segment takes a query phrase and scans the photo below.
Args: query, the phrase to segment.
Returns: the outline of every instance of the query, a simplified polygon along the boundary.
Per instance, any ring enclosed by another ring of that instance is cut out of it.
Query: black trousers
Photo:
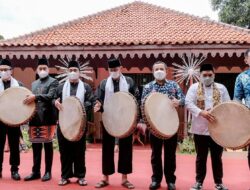
[[[84,134],[82,138],[78,141],[76,142],[72,142],[65,139],[61,132],[60,127],[57,128],[57,132],[59,147],[60,154],[61,168],[61,177],[65,179],[72,178],[70,177],[84,178],[86,174],[85,158],[86,142],[86,134]]]
[[[0,172],[2,172],[2,167],[4,155],[4,148],[6,140],[6,136],[7,134],[10,151],[10,154],[9,163],[11,166],[11,171],[18,171],[18,167],[20,164],[20,159],[19,144],[19,140],[21,132],[20,131],[20,127],[9,127],[4,124],[0,122]]]
[[[165,178],[167,183],[175,183],[176,179],[175,173],[176,167],[176,156],[177,138],[177,134],[170,138],[171,139],[164,140],[160,139],[157,137],[151,134],[150,136],[150,140],[152,152],[151,157],[151,162],[153,173],[151,179],[156,182],[161,183],[163,176],[162,155],[162,146],[164,146],[164,172]]]
[[[41,167],[41,163],[42,149],[44,145],[45,157],[45,173],[48,172],[52,173],[51,172],[52,165],[53,159],[53,143],[51,142],[47,142],[49,143],[32,143],[33,155],[33,165],[32,172],[39,174],[40,174]]]
[[[206,175],[206,166],[208,154],[209,149],[210,150],[212,166],[213,175],[214,181],[217,185],[217,183],[222,183],[223,171],[222,158],[223,148],[214,142],[210,136],[200,135],[194,135],[195,148],[197,153],[196,162],[196,181],[202,183],[203,183],[204,180]]]
[[[107,133],[107,132],[103,126],[103,130],[102,149],[102,169],[103,175],[110,175],[114,173],[115,171],[114,154],[115,138]],[[119,139],[119,149],[118,168],[118,173],[124,174],[128,174],[132,173],[132,146],[132,135],[129,136],[125,138]]]

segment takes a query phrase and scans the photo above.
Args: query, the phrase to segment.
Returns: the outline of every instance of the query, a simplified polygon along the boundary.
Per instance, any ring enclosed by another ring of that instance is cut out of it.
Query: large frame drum
[[[36,108],[35,102],[28,104],[28,105],[23,103],[24,101],[28,95],[32,95],[32,92],[26,88],[22,87],[12,87],[3,91],[0,95],[0,120],[5,124],[9,126],[16,127],[17,127],[28,122],[32,117],[35,114]]]
[[[106,130],[111,136],[120,138],[124,138],[132,134],[134,131],[136,127],[136,123],[138,115],[138,108],[136,100],[130,93],[124,92],[116,92],[105,102],[104,107],[104,111],[102,115],[102,119],[104,126]]]
[[[166,94],[159,93],[157,92],[153,92],[146,97],[143,102],[142,109],[142,113],[144,120],[145,121],[150,132],[155,136],[161,139],[166,139],[170,138],[176,134],[178,130],[179,126],[179,119],[177,111],[173,105],[171,101]]]
[[[70,96],[70,97],[65,98],[62,103],[63,110],[59,111],[59,123],[60,129],[63,135],[67,140],[72,141],[79,141],[84,133],[85,132],[86,124],[86,114],[84,106],[82,104],[78,98],[74,96]]]
[[[250,141],[250,112],[248,108],[243,105],[239,103],[235,102],[231,101],[233,102],[228,102],[222,103],[212,109],[211,113],[215,116],[216,120],[215,122],[211,123],[210,122],[208,128],[211,136],[214,141],[220,145],[225,148],[235,149],[239,149],[245,147]]]

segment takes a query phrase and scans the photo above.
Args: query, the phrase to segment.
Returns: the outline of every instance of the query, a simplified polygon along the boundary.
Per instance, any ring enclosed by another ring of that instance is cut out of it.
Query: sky
[[[4,36],[5,39],[19,36],[65,22],[82,17],[89,15],[94,14],[98,12],[116,7],[121,5],[133,2],[135,0],[0,0],[0,35]],[[217,12],[214,12],[211,7],[210,0],[141,0],[141,1],[164,7],[187,13],[198,16],[203,17],[208,17],[214,20],[218,20]]]

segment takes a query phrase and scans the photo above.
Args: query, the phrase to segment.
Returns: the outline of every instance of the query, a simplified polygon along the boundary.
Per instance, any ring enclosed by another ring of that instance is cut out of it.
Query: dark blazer
[[[30,122],[30,126],[54,125],[55,125],[57,120],[56,115],[56,111],[54,106],[52,103],[52,101],[55,95],[57,86],[59,85],[59,82],[55,79],[49,76],[43,79],[38,79],[32,83],[32,91],[33,93],[36,97],[35,102],[36,100],[36,113],[35,115]]]

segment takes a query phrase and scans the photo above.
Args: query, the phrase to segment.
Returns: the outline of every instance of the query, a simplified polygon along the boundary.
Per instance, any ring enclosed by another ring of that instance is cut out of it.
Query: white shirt
[[[201,135],[209,135],[208,126],[208,122],[206,119],[199,115],[202,110],[201,109],[197,107],[197,91],[199,83],[194,83],[196,84],[191,85],[187,93],[185,101],[185,105],[187,109],[191,112],[192,116],[192,125],[190,131],[190,133]],[[213,107],[213,89],[212,85],[209,87],[204,87],[205,105],[205,110],[212,109]],[[215,83],[215,84],[218,89],[220,93],[221,99],[220,97],[221,102],[223,102],[230,101],[230,97],[228,92],[225,86],[221,84],[217,83]]]

